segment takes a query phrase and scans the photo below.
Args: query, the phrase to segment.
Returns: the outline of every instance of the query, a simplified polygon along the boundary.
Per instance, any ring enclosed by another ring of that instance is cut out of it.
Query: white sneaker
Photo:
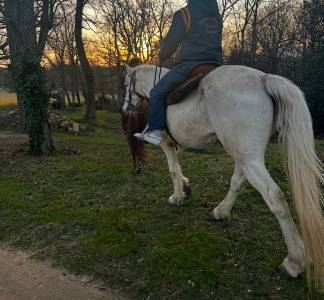
[[[138,133],[134,134],[135,137],[140,140],[145,141],[154,145],[159,146],[161,142],[161,130],[152,130],[154,131],[149,131],[145,133]]]

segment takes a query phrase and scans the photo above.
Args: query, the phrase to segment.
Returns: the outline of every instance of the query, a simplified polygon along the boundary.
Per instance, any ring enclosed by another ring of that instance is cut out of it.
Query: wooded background
[[[3,68],[0,74],[0,84],[6,87],[10,87],[16,91],[21,112],[21,128],[29,128],[29,132],[35,131],[35,120],[42,125],[36,130],[40,136],[34,142],[40,145],[49,152],[51,148],[50,137],[43,139],[48,135],[46,111],[49,94],[46,90],[49,81],[64,92],[66,99],[63,106],[71,106],[82,105],[84,98],[87,105],[85,118],[90,122],[94,121],[96,108],[95,99],[99,95],[107,97],[118,108],[123,97],[123,71],[122,62],[131,62],[134,57],[151,64],[156,58],[160,42],[170,25],[174,11],[183,5],[185,1],[157,0],[0,0],[0,49]],[[225,64],[241,64],[253,67],[263,71],[282,75],[294,81],[305,93],[314,121],[316,135],[324,135],[324,2],[319,0],[301,1],[295,0],[218,0],[224,24],[223,43]],[[176,56],[166,64],[170,67],[177,62]],[[10,79],[6,70],[12,74]]]

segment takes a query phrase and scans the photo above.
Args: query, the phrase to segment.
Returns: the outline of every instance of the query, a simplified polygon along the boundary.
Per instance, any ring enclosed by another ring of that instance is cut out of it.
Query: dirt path
[[[111,291],[103,288],[102,284],[92,281],[88,278],[84,277],[80,278],[72,275],[67,274],[64,271],[52,268],[48,263],[40,262],[31,259],[29,255],[23,252],[3,249],[0,248],[0,300],[98,300],[127,300],[125,298],[118,296]]]
[[[28,151],[27,147],[28,143],[29,140],[27,135],[23,134],[4,132],[0,132],[0,163],[6,161],[11,158],[15,158],[20,155],[27,152]]]
[[[28,143],[28,137],[26,134],[8,133],[0,133],[0,146],[17,145]]]

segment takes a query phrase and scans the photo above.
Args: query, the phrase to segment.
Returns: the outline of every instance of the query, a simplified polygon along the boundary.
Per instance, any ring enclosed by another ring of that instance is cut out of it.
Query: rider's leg
[[[150,93],[150,98],[149,121],[149,126],[150,130],[154,130],[159,129],[157,130],[165,129],[166,125],[166,110],[165,99],[172,90],[185,81],[188,75],[188,70],[180,64],[175,67],[168,72],[153,88]]]
[[[156,85],[150,92],[149,122],[149,131],[144,136],[144,140],[159,146],[161,139],[161,130],[164,130],[166,127],[166,109],[165,100],[169,93],[179,85],[185,81],[187,77],[190,70],[190,66],[183,64],[179,64],[169,71]]]

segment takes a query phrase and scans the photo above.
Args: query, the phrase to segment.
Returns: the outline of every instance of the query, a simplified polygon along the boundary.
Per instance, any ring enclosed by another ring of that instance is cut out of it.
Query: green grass
[[[192,152],[186,152],[183,162],[184,173],[190,177],[194,195],[180,208],[167,205],[167,198],[172,192],[172,185],[164,156],[158,148],[148,147],[154,158],[147,162],[142,177],[134,177],[131,173],[131,161],[128,148],[120,130],[118,114],[99,112],[97,133],[93,135],[73,135],[60,132],[54,134],[57,151],[53,157],[40,159],[22,156],[0,163],[0,240],[14,246],[34,251],[39,258],[48,258],[76,273],[90,274],[105,281],[108,286],[121,290],[134,299],[324,299],[321,295],[308,293],[304,275],[294,280],[280,273],[277,268],[286,255],[286,248],[277,222],[255,190],[248,186],[234,207],[232,221],[215,222],[210,220],[209,213],[226,195],[233,169],[232,161],[221,147],[217,146],[214,153],[199,154]],[[280,152],[277,145],[271,143],[267,156],[268,165],[272,175],[286,192],[288,188],[280,159]],[[82,114],[79,110],[69,114],[75,120],[82,120]],[[318,150],[323,159],[324,141],[318,141]]]

